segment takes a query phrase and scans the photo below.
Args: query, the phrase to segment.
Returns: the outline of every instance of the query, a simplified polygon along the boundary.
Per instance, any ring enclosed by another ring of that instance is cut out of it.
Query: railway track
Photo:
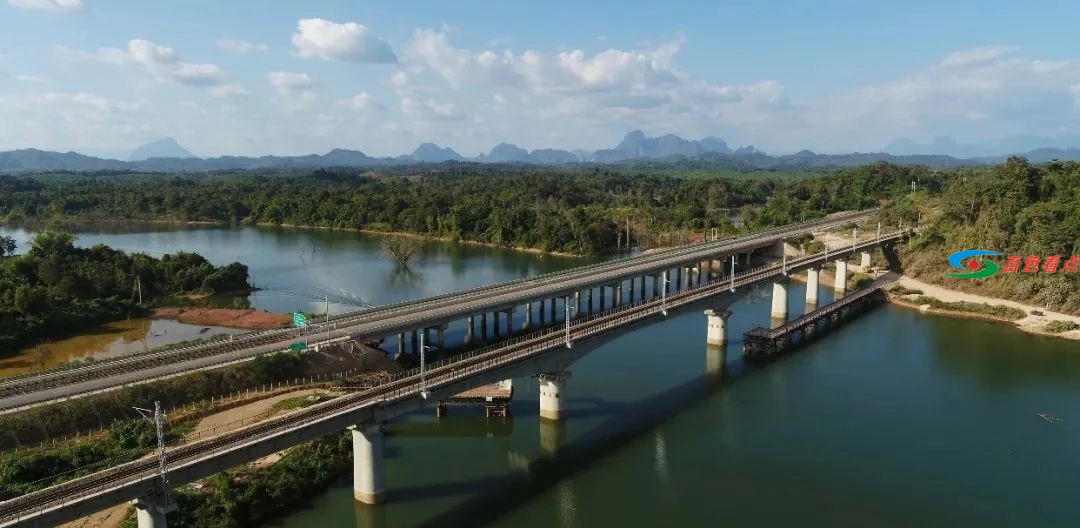
[[[869,211],[861,211],[778,229],[647,255],[594,264],[539,276],[443,294],[418,301],[413,301],[341,314],[330,318],[331,330],[361,324],[376,323],[393,316],[416,314],[491,298],[495,295],[506,295],[590,278],[615,273],[622,267],[639,267],[660,262],[665,262],[731,245],[773,238],[795,232],[802,232],[845,223],[866,216]],[[318,335],[327,330],[324,322],[301,329],[268,330],[233,336],[229,341],[164,350],[92,363],[88,365],[21,376],[0,381],[0,399],[112,377],[123,374],[215,356],[223,356],[221,361],[200,365],[200,370],[237,361],[225,355],[246,350],[252,351],[249,357],[284,348],[288,343],[309,335]],[[96,390],[88,390],[73,395],[88,394]]]
[[[169,453],[169,467],[175,468],[197,463],[216,453],[241,449],[252,442],[280,436],[302,427],[327,420],[371,406],[392,404],[416,396],[423,389],[434,390],[463,380],[475,375],[510,365],[564,344],[565,334],[562,328],[550,328],[480,350],[433,363],[422,379],[417,368],[403,372],[376,386],[284,415],[173,449]],[[79,478],[0,503],[0,526],[8,526],[32,517],[43,511],[67,504],[106,490],[135,483],[152,481],[157,476],[157,461],[153,458],[145,458]],[[664,300],[650,299],[571,322],[571,338],[576,341],[655,315],[662,309],[672,309],[699,301],[727,290],[741,288],[784,274],[787,270],[779,264],[751,269],[736,276],[733,281],[721,281],[689,288],[671,295]],[[901,231],[856,245],[849,250],[855,251],[907,236]],[[823,260],[828,254],[822,253],[788,261],[787,269]]]

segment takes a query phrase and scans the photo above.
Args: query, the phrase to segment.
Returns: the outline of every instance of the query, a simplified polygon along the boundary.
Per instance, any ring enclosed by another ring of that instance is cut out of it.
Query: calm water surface
[[[1080,343],[1025,334],[993,323],[929,316],[885,306],[790,356],[760,369],[743,365],[739,358],[741,332],[769,322],[769,289],[763,288],[734,304],[724,380],[707,370],[708,359],[722,353],[705,345],[705,318],[698,309],[674,313],[650,326],[613,338],[574,365],[566,391],[569,418],[560,425],[540,424],[535,379],[516,379],[512,420],[487,422],[475,411],[451,409],[451,416],[437,423],[432,410],[407,415],[389,426],[386,450],[390,503],[376,507],[356,505],[348,482],[312,499],[311,506],[277,522],[278,526],[492,526],[520,528],[619,526],[1076,526],[1080,517],[1080,432]],[[197,229],[148,233],[83,233],[80,244],[103,242],[127,249],[164,252],[186,249],[202,253],[218,264],[237,259],[251,266],[253,281],[266,289],[253,295],[253,305],[275,311],[320,310],[323,292],[334,295],[333,312],[361,302],[379,304],[559,269],[581,261],[467,246],[428,244],[414,274],[402,275],[378,252],[378,240],[354,234],[260,229]],[[801,314],[802,286],[791,285],[791,314]]]

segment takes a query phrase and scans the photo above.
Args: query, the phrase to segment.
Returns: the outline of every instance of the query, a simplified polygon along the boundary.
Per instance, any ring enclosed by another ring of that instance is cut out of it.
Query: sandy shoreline
[[[897,284],[905,288],[921,290],[925,296],[935,298],[944,302],[966,302],[1005,306],[1020,309],[1027,315],[1023,318],[1016,320],[1011,320],[986,314],[953,311],[930,308],[929,305],[919,305],[901,296],[890,296],[893,304],[929,313],[959,317],[972,318],[1011,323],[1020,330],[1035,334],[1080,340],[1080,329],[1057,333],[1046,332],[1045,326],[1052,321],[1066,321],[1080,324],[1080,316],[1076,316],[1049,311],[1044,308],[1001,299],[952,290],[904,276],[898,280]],[[1044,315],[1032,315],[1033,311],[1039,311]]]
[[[215,326],[231,328],[257,330],[287,327],[292,324],[291,314],[272,313],[253,309],[199,308],[157,308],[153,314],[153,318],[177,320],[182,323],[201,326]]]

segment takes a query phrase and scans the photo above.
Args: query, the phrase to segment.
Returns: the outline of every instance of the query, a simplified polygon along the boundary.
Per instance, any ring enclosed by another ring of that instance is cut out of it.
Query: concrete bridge
[[[612,306],[622,306],[640,298],[660,295],[661,290],[672,291],[748,268],[752,253],[768,250],[778,255],[784,252],[785,238],[850,224],[866,218],[874,211],[859,211],[752,234],[650,254],[574,268],[560,272],[334,316],[327,324],[314,324],[302,329],[271,330],[235,336],[229,341],[164,350],[94,362],[83,366],[29,374],[0,381],[0,413],[17,411],[45,403],[79,397],[251,359],[263,354],[283,350],[299,339],[358,339],[396,337],[398,352],[418,349],[421,331],[428,345],[444,347],[446,330],[451,323],[465,322],[465,342],[515,333],[515,329],[529,329],[564,316],[568,305],[578,318]]]
[[[781,261],[728,275],[702,274],[693,280],[675,281],[679,287],[669,294],[666,281],[653,294],[550,327],[478,350],[436,362],[423,372],[409,370],[377,386],[213,437],[172,448],[167,453],[167,482],[161,475],[158,458],[148,458],[130,462],[0,503],[0,527],[52,526],[134,499],[140,528],[160,528],[166,526],[166,513],[176,506],[168,501],[167,489],[207,477],[220,471],[345,428],[351,430],[353,439],[354,495],[358,501],[374,505],[387,499],[387,485],[383,470],[381,425],[389,419],[470,389],[512,377],[535,376],[539,382],[541,419],[562,420],[569,366],[596,345],[596,336],[627,331],[665,316],[669,311],[708,303],[729,304],[738,290],[766,282],[774,283],[773,316],[781,315],[779,299],[784,303],[782,316],[786,318],[786,279],[792,274],[804,271],[814,276],[835,258],[837,295],[842,297],[848,259],[859,253],[866,264],[871,250],[901,241],[911,233],[901,230],[853,242],[849,248],[790,258],[781,255]],[[710,343],[726,342],[726,310],[709,310],[706,333]],[[573,303],[569,284],[554,286],[565,304]],[[748,247],[737,244],[714,245],[716,254]],[[807,297],[816,300],[819,287],[816,280],[808,284]],[[691,256],[703,267],[715,253]],[[403,323],[377,323],[399,329]],[[649,263],[639,269],[654,269]]]

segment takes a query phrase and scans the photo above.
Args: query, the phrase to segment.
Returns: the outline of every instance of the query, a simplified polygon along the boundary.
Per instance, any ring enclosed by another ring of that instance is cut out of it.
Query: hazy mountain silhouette
[[[195,158],[196,156],[178,144],[174,139],[170,137],[145,144],[135,149],[129,157],[129,161],[140,161],[152,158]]]

